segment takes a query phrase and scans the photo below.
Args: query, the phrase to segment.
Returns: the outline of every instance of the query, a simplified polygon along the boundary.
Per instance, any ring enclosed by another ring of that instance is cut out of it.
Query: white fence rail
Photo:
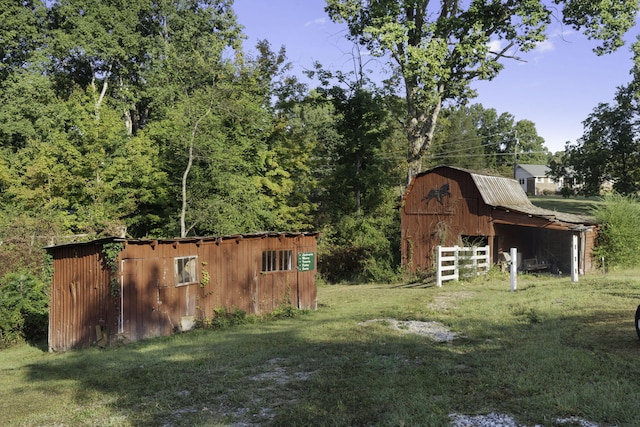
[[[488,245],[483,247],[461,247],[457,246],[451,247],[447,247],[437,246],[436,261],[436,286],[441,287],[443,281],[454,280],[459,280],[461,276],[464,277],[483,274],[489,271],[490,267],[490,249]]]

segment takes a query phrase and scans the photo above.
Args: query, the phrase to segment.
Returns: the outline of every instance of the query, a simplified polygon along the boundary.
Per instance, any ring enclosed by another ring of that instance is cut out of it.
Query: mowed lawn
[[[565,198],[561,196],[529,196],[531,202],[535,205],[542,208],[556,211],[570,213],[578,215],[592,215],[592,210],[604,203],[602,199],[598,197],[586,197],[576,196],[568,198]]]
[[[640,426],[640,342],[635,332],[633,316],[640,299],[640,270],[581,277],[577,284],[567,278],[519,276],[518,290],[511,293],[508,275],[497,272],[471,282],[447,282],[440,288],[420,282],[390,285],[323,285],[319,287],[319,310],[280,320],[242,324],[219,330],[200,330],[104,350],[94,348],[55,355],[27,345],[0,351],[0,424],[4,426],[215,426],[219,425],[344,426],[451,426],[451,414],[509,414],[522,425],[559,425],[556,420],[574,417],[604,426]],[[394,319],[436,322],[456,335],[456,339],[441,342],[391,326]]]

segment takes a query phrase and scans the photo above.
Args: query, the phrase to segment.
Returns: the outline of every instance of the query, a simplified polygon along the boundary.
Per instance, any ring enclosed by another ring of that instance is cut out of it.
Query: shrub
[[[562,187],[559,192],[562,197],[564,198],[568,198],[575,195],[575,191],[572,188],[568,187],[564,186],[566,187]]]
[[[22,340],[37,341],[46,337],[48,328],[48,288],[42,280],[28,273],[8,273],[0,281],[0,346],[5,347]]]
[[[598,235],[594,254],[599,259],[604,258],[607,267],[628,267],[638,265],[640,261],[640,224],[640,205],[636,196],[623,196],[619,194],[609,194],[604,197],[604,203],[594,208],[593,213],[601,227]]]
[[[243,324],[252,323],[255,321],[255,317],[247,314],[245,311],[235,307],[229,310],[224,307],[222,307],[213,310],[213,317],[205,321],[203,326],[208,328],[217,329],[221,329]]]
[[[399,253],[397,237],[400,233],[396,223],[384,218],[365,217],[361,218],[345,216],[337,225],[323,229],[324,237],[319,247],[319,272],[327,281],[335,283],[342,281],[363,282],[373,281],[386,282],[394,280],[397,273],[399,261],[397,254]]]

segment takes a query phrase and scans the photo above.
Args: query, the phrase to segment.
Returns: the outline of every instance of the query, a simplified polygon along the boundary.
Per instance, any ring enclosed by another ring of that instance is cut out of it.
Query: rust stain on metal
[[[221,308],[242,310],[248,313],[267,313],[286,303],[300,309],[317,309],[315,271],[298,271],[295,261],[298,253],[315,252],[318,233],[256,233],[230,236],[158,240],[112,238],[89,242],[55,246],[46,248],[53,257],[54,271],[51,290],[49,345],[51,350],[64,350],[99,344],[103,346],[106,340],[111,344],[119,340],[126,342],[164,335],[192,326],[194,322],[213,317],[214,311]],[[105,243],[124,243],[117,260],[118,270],[115,278],[107,265],[102,249]],[[276,261],[275,268],[266,270],[262,260],[265,252],[273,255]]]

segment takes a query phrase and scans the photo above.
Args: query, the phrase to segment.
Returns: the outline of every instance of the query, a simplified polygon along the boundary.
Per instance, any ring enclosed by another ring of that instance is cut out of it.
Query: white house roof
[[[546,173],[550,171],[549,167],[545,165],[525,164],[518,164],[517,167],[523,170],[527,173],[534,177],[545,177]]]

